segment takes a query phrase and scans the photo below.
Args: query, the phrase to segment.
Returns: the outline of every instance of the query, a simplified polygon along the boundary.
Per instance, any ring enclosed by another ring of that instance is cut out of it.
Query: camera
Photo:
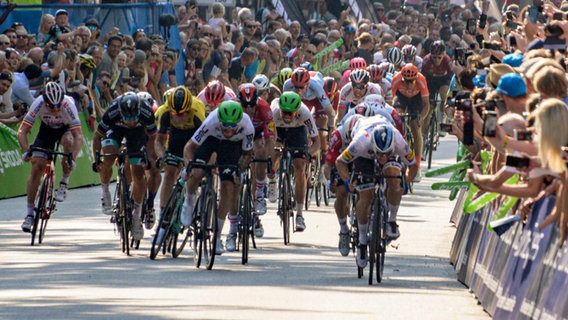
[[[518,168],[526,168],[528,167],[530,163],[530,159],[524,157],[512,155],[507,155],[506,158],[505,162],[507,166]]]
[[[482,47],[483,49],[496,50],[501,50],[501,47],[499,45],[491,43],[492,42],[482,41]]]
[[[178,23],[177,17],[175,15],[171,14],[161,14],[159,17],[159,25],[165,27],[169,27]]]
[[[507,20],[505,24],[505,26],[513,30],[515,30],[518,28],[519,24],[511,20]]]
[[[467,111],[471,111],[472,109],[472,100],[470,99],[461,99],[456,101],[456,105],[458,110],[466,112]]]
[[[504,109],[505,107],[504,100],[500,99],[492,99],[490,100],[486,100],[485,105],[485,109],[490,111],[494,111],[497,109]]]
[[[514,136],[515,140],[520,141],[532,141],[532,132],[527,130],[519,130],[515,129],[514,132]]]
[[[474,35],[476,34],[476,27],[477,29],[476,23],[477,23],[476,19],[472,18],[467,20],[466,29],[469,34]]]
[[[467,59],[471,54],[472,56],[472,52],[469,48],[463,47],[461,48],[456,48],[454,52],[454,58],[460,65],[465,66],[466,64]]]
[[[481,14],[479,20],[479,28],[484,29],[486,25],[487,19],[487,15],[485,14]]]
[[[484,121],[483,126],[483,136],[490,137],[495,137],[496,135],[497,119],[497,113],[494,111],[491,111],[487,110],[483,112],[483,117]]]
[[[451,133],[452,131],[452,124],[450,123],[440,123],[440,131],[447,132],[447,133]]]

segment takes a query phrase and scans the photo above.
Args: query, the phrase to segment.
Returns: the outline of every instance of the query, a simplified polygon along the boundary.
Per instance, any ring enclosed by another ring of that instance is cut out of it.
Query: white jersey
[[[315,121],[309,109],[302,102],[300,109],[296,113],[295,118],[289,123],[284,122],[283,118],[282,118],[279,106],[279,98],[277,98],[272,101],[271,105],[271,109],[273,113],[273,118],[274,124],[276,128],[294,128],[298,127],[305,126],[309,137],[313,138],[318,136],[318,131],[316,126]]]
[[[387,79],[383,77],[380,83],[377,83],[381,88],[384,94],[384,97],[387,103],[391,104],[393,99],[392,94],[392,89],[391,82]]]
[[[28,112],[23,120],[25,125],[33,126],[35,120],[39,118],[44,124],[51,128],[56,129],[62,128],[68,126],[71,128],[79,127],[80,129],[81,124],[74,101],[71,97],[65,95],[63,100],[61,103],[61,111],[56,115],[52,114],[43,99],[41,94],[31,105]]]
[[[338,108],[352,108],[359,103],[363,101],[364,97],[370,94],[378,94],[383,96],[383,92],[380,86],[374,83],[369,82],[368,85],[367,91],[362,98],[358,99],[354,96],[351,82],[349,82],[341,88],[339,98]]]
[[[392,115],[394,110],[396,113],[396,111],[393,107],[387,104],[383,106],[378,104],[375,104],[369,114],[363,115],[369,117],[380,115],[385,118],[394,126],[396,126],[395,122]],[[344,120],[355,114],[360,114],[358,111],[358,107],[363,103],[354,108],[349,109],[349,110],[344,116],[340,123],[340,125],[344,123]],[[359,120],[361,121],[365,119]]]
[[[221,140],[238,141],[242,141],[242,151],[252,151],[254,135],[254,127],[250,118],[245,112],[243,117],[237,125],[237,133],[230,138],[226,138],[221,131],[222,125],[218,118],[218,109],[216,109],[210,113],[192,137],[191,140],[198,145],[200,145],[210,136]]]
[[[319,102],[324,109],[331,105],[331,103],[325,92],[323,88],[323,82],[322,80],[310,77],[309,85],[306,91],[301,98],[305,101],[319,100]],[[290,91],[294,91],[294,86],[291,79],[287,79],[283,86],[283,92]]]
[[[378,125],[382,121],[383,121],[382,125],[386,125],[390,126],[387,121],[381,119],[379,115],[375,124],[367,123],[362,125],[359,130],[355,131],[353,139],[349,145],[341,154],[339,158],[342,162],[349,163],[355,159],[361,157],[367,159],[373,159],[375,154],[372,146],[371,135],[374,127]],[[412,165],[416,163],[416,160],[414,154],[401,134],[393,126],[394,141],[395,145],[392,155],[399,156],[401,160],[408,165]],[[371,118],[363,120],[370,120]]]

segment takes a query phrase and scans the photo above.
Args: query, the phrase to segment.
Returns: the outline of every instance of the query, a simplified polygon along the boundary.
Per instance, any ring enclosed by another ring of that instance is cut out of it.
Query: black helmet
[[[122,117],[124,121],[130,121],[137,120],[139,116],[140,112],[140,101],[138,95],[132,92],[126,92],[120,99],[119,106],[119,110]]]

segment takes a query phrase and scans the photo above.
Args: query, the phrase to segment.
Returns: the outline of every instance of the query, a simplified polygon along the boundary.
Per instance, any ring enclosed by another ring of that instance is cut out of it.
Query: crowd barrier
[[[488,225],[498,210],[505,197],[501,196],[478,210],[469,214],[464,214],[464,203],[468,190],[462,189],[458,195],[455,208],[450,221],[456,224],[457,229],[450,252],[450,262],[456,269],[457,279],[469,288],[484,309],[495,319],[568,319],[568,243],[559,249],[559,229],[556,223],[539,231],[536,227],[554,208],[555,196],[547,197],[535,203],[526,223],[517,222],[501,235],[489,230]]]
[[[22,158],[23,151],[17,142],[17,126],[7,126],[0,124],[0,199],[26,195],[26,184],[31,168],[30,162],[24,162]],[[100,184],[100,179],[98,174],[92,171],[92,167],[91,163],[93,162],[91,149],[94,132],[89,128],[86,114],[80,113],[83,136],[83,145],[82,150],[77,158],[76,167],[71,176],[69,187],[72,188]],[[33,142],[39,129],[39,124],[35,124],[27,139],[31,143]],[[56,170],[56,177],[62,177],[61,166],[57,163]]]

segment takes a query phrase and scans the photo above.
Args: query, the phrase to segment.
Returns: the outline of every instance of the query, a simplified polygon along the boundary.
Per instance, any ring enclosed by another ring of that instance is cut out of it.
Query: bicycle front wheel
[[[242,260],[243,265],[248,263],[248,258],[250,246],[251,229],[253,225],[252,221],[253,217],[252,206],[252,196],[250,186],[247,185],[244,189],[243,202],[241,207],[242,211],[240,219],[241,219],[241,224]]]
[[[284,243],[286,246],[290,241],[290,233],[291,207],[291,202],[290,177],[287,173],[283,173],[280,179],[280,211],[282,222],[283,233]],[[308,202],[306,198],[305,202]]]
[[[217,201],[215,193],[213,191],[209,191],[205,196],[205,211],[202,215],[202,226],[201,224],[202,232],[201,232],[203,251],[203,257],[207,270],[211,270],[214,263],[216,253],[217,231]]]
[[[369,254],[368,252],[369,260],[369,277],[368,284],[372,286],[373,280],[373,274],[375,266],[377,262],[377,255],[379,245],[379,241],[380,233],[379,233],[381,217],[380,203],[378,199],[375,198],[372,211],[370,225],[371,227],[369,239]]]
[[[31,231],[31,245],[33,246],[35,242],[36,235],[38,230],[38,226],[42,216],[45,214],[46,208],[49,180],[45,175],[40,186],[36,195],[35,207],[34,212],[35,212],[33,225]]]

